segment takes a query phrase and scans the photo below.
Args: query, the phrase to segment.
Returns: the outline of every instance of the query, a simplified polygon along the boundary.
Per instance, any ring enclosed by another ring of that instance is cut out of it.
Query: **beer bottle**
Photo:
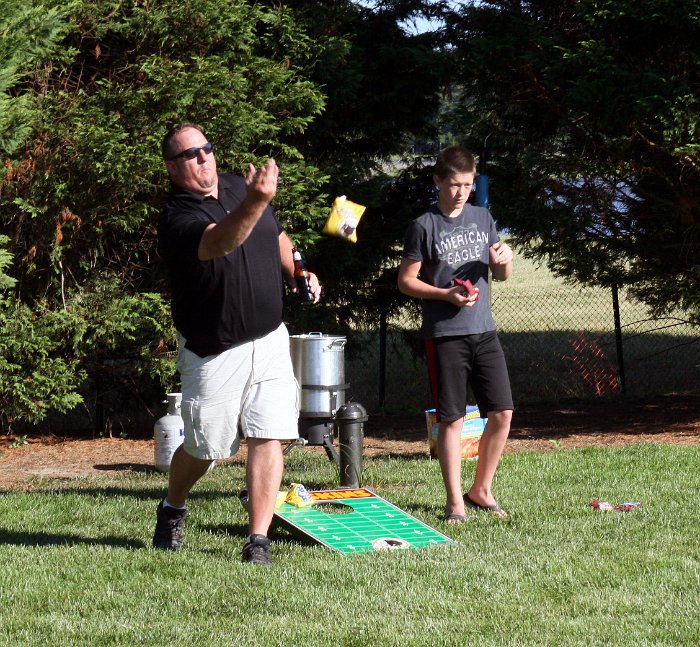
[[[296,283],[298,293],[302,303],[309,303],[313,302],[314,298],[309,285],[309,274],[305,267],[300,253],[296,248],[292,248],[294,267],[294,276]]]

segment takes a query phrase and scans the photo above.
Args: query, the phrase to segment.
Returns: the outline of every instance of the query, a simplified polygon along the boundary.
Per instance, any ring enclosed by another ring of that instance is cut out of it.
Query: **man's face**
[[[468,199],[473,187],[475,177],[475,173],[455,173],[441,180],[438,176],[434,176],[434,181],[439,191],[439,205],[442,211],[447,215],[458,215],[462,210]]]
[[[172,181],[178,186],[206,196],[216,194],[217,182],[217,169],[215,157],[212,151],[207,154],[204,150],[200,150],[193,159],[185,159],[181,157],[166,161],[166,166]],[[176,154],[190,148],[201,147],[207,143],[207,139],[199,130],[192,128],[185,128],[174,137],[171,142],[171,150]]]

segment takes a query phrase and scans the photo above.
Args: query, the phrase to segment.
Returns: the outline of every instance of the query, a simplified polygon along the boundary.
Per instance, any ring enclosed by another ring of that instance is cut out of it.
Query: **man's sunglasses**
[[[206,142],[203,146],[199,147],[194,147],[186,149],[175,155],[167,159],[169,162],[178,158],[182,158],[188,160],[192,159],[198,156],[199,152],[202,151],[207,155],[213,151],[214,145],[210,142]]]

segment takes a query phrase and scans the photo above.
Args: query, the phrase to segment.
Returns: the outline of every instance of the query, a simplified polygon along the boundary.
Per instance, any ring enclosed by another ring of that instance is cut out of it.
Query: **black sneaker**
[[[153,548],[175,551],[179,550],[182,545],[182,531],[187,514],[187,510],[181,510],[163,506],[163,501],[161,501],[157,509],[157,521],[153,538]]]
[[[272,561],[270,555],[270,546],[271,542],[269,538],[263,535],[257,534],[253,534],[244,547],[242,553],[242,561],[258,565],[272,566]]]

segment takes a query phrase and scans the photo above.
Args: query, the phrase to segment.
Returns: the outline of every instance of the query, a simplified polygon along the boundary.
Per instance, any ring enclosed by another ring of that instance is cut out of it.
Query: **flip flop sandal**
[[[476,511],[486,512],[490,512],[499,517],[504,518],[508,516],[506,511],[499,505],[497,504],[486,506],[481,505],[475,502],[470,498],[468,494],[464,494],[463,498],[465,505],[472,509]]]
[[[469,519],[466,515],[454,513],[445,515],[444,519],[447,523],[451,525],[455,525],[460,524],[465,522]]]

